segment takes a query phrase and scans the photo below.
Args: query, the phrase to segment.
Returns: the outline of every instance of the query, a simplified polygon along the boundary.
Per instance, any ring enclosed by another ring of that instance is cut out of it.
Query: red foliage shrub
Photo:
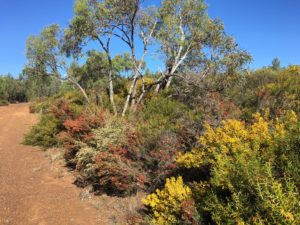
[[[71,119],[65,120],[63,124],[67,131],[73,138],[81,140],[87,140],[91,138],[92,137],[90,134],[91,130],[96,128],[102,126],[104,121],[104,117],[102,113],[97,113],[93,114],[87,113],[83,113],[78,117],[74,119]]]
[[[75,113],[71,110],[71,108],[69,104],[66,100],[60,99],[62,100],[58,100],[57,102],[51,109],[52,114],[63,123],[65,120],[70,119],[75,117]]]
[[[236,118],[240,118],[239,117],[241,113],[239,109],[233,102],[229,101],[228,101],[222,97],[220,92],[209,92],[205,97],[204,106],[205,104],[205,111],[204,109],[205,114],[205,118],[204,118],[208,123],[213,125],[217,125],[223,120]]]
[[[121,195],[129,195],[137,192],[137,190],[142,188],[146,180],[145,175],[138,170],[138,167],[135,162],[127,158],[126,159],[127,150],[120,147],[111,147],[108,152],[103,152],[99,153],[96,159],[98,182],[100,186],[102,191],[106,192],[107,194],[123,196]]]
[[[111,195],[115,195],[119,196],[130,195],[143,188],[147,181],[146,176],[142,171],[142,164],[140,148],[142,139],[126,121],[115,121],[105,115],[106,121],[103,113],[85,113],[74,119],[69,119],[64,122],[65,131],[60,134],[60,138],[65,147],[65,158],[69,166],[72,166],[77,172],[77,177],[76,184],[83,187],[89,184],[93,185],[95,191],[99,193],[104,192]]]
[[[192,199],[188,200],[187,200],[183,202],[182,201],[181,208],[181,221],[185,224],[198,225],[199,223],[198,213],[195,205],[195,201]]]
[[[75,167],[74,163],[72,163],[72,161],[75,157],[77,152],[78,152],[78,149],[76,145],[76,140],[67,132],[60,132],[62,133],[58,134],[57,138],[62,145],[63,145],[64,149],[64,156],[66,163],[68,167]]]
[[[145,159],[144,165],[146,165],[145,171],[148,171],[150,178],[150,190],[154,190],[162,185],[167,177],[171,176],[173,172],[177,169],[176,161],[175,160],[179,150],[182,149],[181,137],[174,133],[167,132],[163,134],[158,141],[156,145],[153,149],[148,152],[144,155]]]
[[[79,149],[76,145],[77,141],[89,142],[93,137],[92,130],[103,125],[104,119],[104,113],[100,112],[94,113],[83,113],[78,117],[74,119],[68,119],[64,121],[63,125],[65,131],[61,132],[58,136],[60,143],[64,146],[65,150],[64,156],[68,166],[74,167],[73,163],[71,162],[74,158]]]
[[[151,175],[151,183],[152,189],[155,189],[162,184],[167,177],[169,177],[172,173],[177,167],[175,160],[176,154],[177,156],[178,151],[174,149],[173,150],[169,149],[169,150],[165,149],[163,150],[153,150],[149,153],[148,160],[148,165],[152,165],[151,166],[149,171]]]

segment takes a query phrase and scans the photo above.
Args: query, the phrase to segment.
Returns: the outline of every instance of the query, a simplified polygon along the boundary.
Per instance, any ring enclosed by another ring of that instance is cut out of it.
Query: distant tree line
[[[11,102],[22,102],[27,100],[26,96],[25,89],[24,81],[21,79],[16,79],[10,75],[6,75],[4,76],[0,76],[0,100],[2,103],[2,104]]]

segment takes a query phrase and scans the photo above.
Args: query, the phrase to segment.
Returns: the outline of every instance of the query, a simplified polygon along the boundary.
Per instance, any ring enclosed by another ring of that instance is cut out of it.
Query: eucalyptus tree
[[[117,114],[117,110],[114,99],[113,71],[113,62],[110,48],[113,35],[117,26],[115,23],[116,22],[115,15],[115,8],[109,6],[111,5],[110,1],[105,2],[105,1],[100,2],[97,0],[76,0],[74,8],[74,17],[71,22],[69,28],[65,30],[65,34],[64,49],[68,56],[72,55],[78,57],[82,53],[83,47],[87,45],[92,41],[97,41],[100,45],[101,49],[105,52],[108,61],[109,67],[108,75],[109,83],[109,96],[112,107],[115,114]]]
[[[159,12],[159,22],[160,26],[158,31],[157,38],[161,45],[163,54],[165,58],[166,71],[163,70],[155,91],[158,91],[164,83],[165,88],[169,87],[173,78],[178,71],[183,72],[188,66],[193,69],[198,69],[198,73],[200,73],[200,77],[204,77],[212,71],[221,66],[234,67],[239,66],[250,59],[249,55],[245,52],[239,49],[237,45],[232,38],[226,35],[223,27],[219,20],[214,20],[209,17],[207,13],[207,7],[203,0],[163,0]]]
[[[87,51],[87,58],[84,64],[80,66],[77,62],[72,63],[70,69],[73,75],[78,81],[81,86],[86,90],[92,91],[98,99],[103,99],[103,95],[109,94],[109,81],[107,75],[111,69],[105,53],[93,50]],[[132,67],[130,54],[125,54],[117,55],[112,58],[114,83],[115,94],[119,94],[118,92],[120,88],[119,85],[125,80],[124,77],[130,71]]]
[[[276,59],[275,57],[272,61],[272,65],[271,68],[276,71],[281,69],[281,64],[280,59],[276,57]]]
[[[234,74],[238,71],[244,68],[247,63],[252,60],[250,54],[246,51],[240,48],[233,37],[227,35],[224,29],[224,24],[218,19],[214,19],[207,25],[208,29],[208,37],[206,41],[208,49],[207,53],[203,54],[202,61],[203,63],[211,74]],[[208,74],[203,74],[204,78]]]
[[[68,73],[68,68],[65,57],[61,53],[61,31],[58,25],[52,25],[47,27],[37,36],[32,36],[28,38],[26,54],[27,58],[27,63],[24,71],[25,71],[33,76],[42,77],[50,77],[57,80],[66,80],[72,83],[75,87],[79,89],[85,98],[88,103],[90,102],[89,98],[86,92],[72,75],[73,74]],[[64,76],[61,75],[65,72]]]
[[[122,114],[124,116],[126,113],[130,101],[131,99],[131,104],[132,108],[135,108],[136,101],[137,87],[137,83],[139,76],[142,80],[142,97],[146,93],[142,69],[145,64],[145,58],[148,52],[148,47],[155,41],[156,41],[155,37],[157,32],[158,26],[158,21],[157,8],[150,7],[146,9],[139,10],[137,17],[136,28],[132,25],[132,33],[134,33],[136,29],[140,39],[142,40],[143,46],[142,56],[141,56],[140,60],[136,60],[136,55],[134,43],[134,35],[132,37],[130,42],[128,42],[130,48],[131,48],[133,68],[133,79],[132,83],[128,92],[127,99],[126,99]],[[138,103],[142,100],[139,98]]]
[[[128,94],[121,114],[125,116],[130,100],[133,107],[135,104],[137,81],[142,75],[142,69],[145,62],[145,57],[147,53],[147,48],[154,34],[156,24],[155,11],[144,11],[142,8],[142,0],[130,0],[126,1],[122,0],[104,0],[100,1],[96,0],[78,0],[75,2],[74,13],[74,17],[71,22],[69,27],[65,32],[65,41],[64,50],[68,55],[79,56],[85,46],[92,42],[98,42],[101,48],[105,53],[109,63],[110,69],[108,73],[109,81],[110,102],[116,115],[117,113],[114,98],[113,70],[114,68],[110,46],[113,38],[117,38],[123,42],[128,48],[131,55],[132,71],[133,71],[132,82],[128,91]],[[140,37],[144,45],[142,57],[137,59],[136,38]]]
[[[69,28],[65,30],[64,49],[68,56],[72,56],[79,57],[83,52],[84,47],[93,42],[98,42],[102,50],[106,55],[109,67],[108,76],[110,102],[116,115],[117,111],[114,101],[114,65],[111,49],[110,47],[114,38],[121,40],[128,48],[131,55],[132,71],[132,82],[128,91],[124,106],[122,112],[123,117],[126,113],[130,102],[133,109],[136,104],[137,86],[138,79],[142,79],[142,92],[138,99],[138,103],[142,102],[146,92],[150,91],[152,87],[156,85],[156,93],[163,87],[167,89],[170,85],[174,76],[187,77],[183,75],[188,71],[192,71],[199,74],[200,79],[204,79],[210,73],[225,72],[230,73],[241,67],[246,62],[250,60],[248,53],[240,49],[232,37],[226,35],[223,25],[219,20],[214,20],[209,17],[207,13],[207,7],[202,0],[162,0],[161,6],[157,9],[151,8],[142,9],[142,0],[77,0],[74,7],[75,15],[70,24]],[[165,61],[165,71],[161,71],[161,77],[146,89],[143,78],[143,67],[145,64],[145,58],[148,52],[148,48],[153,42],[158,43]],[[144,49],[136,48],[137,41],[142,41]],[[140,58],[136,57],[141,54]],[[99,61],[99,64],[104,62]]]

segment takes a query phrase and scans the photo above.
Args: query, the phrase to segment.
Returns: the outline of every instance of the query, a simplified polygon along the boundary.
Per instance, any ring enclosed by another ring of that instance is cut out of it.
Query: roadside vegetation
[[[256,224],[274,223],[291,224],[299,220],[298,208],[299,200],[299,124],[298,120],[299,110],[300,76],[296,72],[300,67],[292,66],[275,71],[271,68],[264,68],[248,74],[224,77],[214,76],[200,83],[197,91],[194,86],[177,84],[169,90],[147,99],[144,104],[124,118],[114,116],[113,112],[104,107],[93,104],[86,105],[83,97],[74,91],[61,93],[46,100],[32,103],[32,112],[42,112],[41,121],[26,137],[26,143],[44,147],[63,146],[66,165],[76,173],[76,185],[80,187],[91,186],[96,194],[106,194],[114,196],[124,196],[134,195],[139,191],[150,193],[144,202],[151,218],[144,223],[165,224],[237,223]],[[193,98],[189,98],[189,93],[179,95],[177,88],[184,89],[190,88]],[[140,214],[133,218],[142,221],[146,214]]]
[[[282,68],[279,59],[274,59],[271,65],[257,70],[250,70],[246,68],[251,59],[251,55],[238,46],[233,37],[227,35],[221,21],[209,17],[205,3],[198,0],[181,1],[177,0],[163,0],[158,8],[151,7],[145,8],[140,0],[125,1],[111,0],[96,1],[76,0],[74,8],[74,17],[67,28],[63,30],[56,25],[47,26],[39,35],[30,37],[27,44],[27,64],[20,78],[2,77],[0,85],[0,103],[11,102],[31,101],[30,109],[31,113],[40,113],[40,121],[25,137],[25,144],[46,148],[59,147],[63,149],[66,166],[76,175],[75,184],[81,187],[90,186],[93,193],[125,197],[141,192],[147,193],[147,197],[143,200],[144,208],[129,217],[127,223],[134,224],[298,224],[300,220],[300,175],[300,126],[299,122],[300,104],[300,66],[294,65]],[[146,59],[154,45],[160,46],[157,54],[163,59],[164,67],[156,72],[147,66]],[[116,43],[120,43],[129,50],[119,55],[112,54],[110,47]]]
[[[26,101],[26,97],[24,84],[22,80],[23,79],[14,79],[11,75],[8,75],[4,76],[0,76],[0,106],[5,106],[9,104],[10,103],[22,102]]]

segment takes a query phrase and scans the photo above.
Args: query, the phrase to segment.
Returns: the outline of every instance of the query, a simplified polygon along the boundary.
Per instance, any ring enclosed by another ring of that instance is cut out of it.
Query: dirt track
[[[19,104],[6,107],[0,107],[0,224],[23,225],[65,225],[72,224],[76,225],[105,224],[101,218],[96,218],[99,213],[95,208],[79,199],[79,194],[80,190],[73,185],[70,177],[57,179],[51,170],[51,165],[48,160],[44,157],[44,153],[39,149],[21,145],[24,135],[37,120],[37,116],[28,113],[28,105],[24,104]]]

